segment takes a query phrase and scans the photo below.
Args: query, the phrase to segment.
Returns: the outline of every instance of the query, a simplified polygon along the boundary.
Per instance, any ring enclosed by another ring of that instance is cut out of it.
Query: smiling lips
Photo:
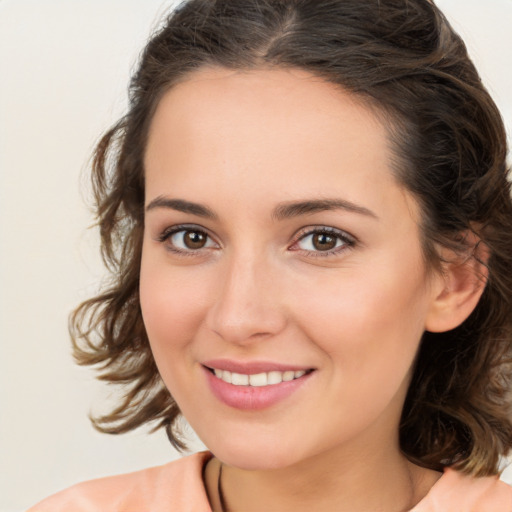
[[[243,410],[259,410],[269,407],[286,398],[298,390],[307,381],[314,371],[313,369],[296,368],[270,363],[236,363],[228,361],[213,361],[203,364],[209,386],[215,397],[228,406]]]
[[[227,383],[237,386],[246,386],[259,387],[279,384],[282,382],[288,382],[301,377],[306,374],[305,370],[294,371],[290,370],[283,372],[277,371],[273,371],[254,374],[245,374],[227,371],[227,370],[214,369],[215,376]]]

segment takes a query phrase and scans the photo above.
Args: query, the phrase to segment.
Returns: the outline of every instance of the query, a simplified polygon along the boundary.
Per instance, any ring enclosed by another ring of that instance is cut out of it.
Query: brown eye
[[[312,243],[314,248],[320,251],[330,250],[336,247],[337,240],[335,236],[323,233],[317,233],[312,236]]]
[[[326,256],[333,255],[336,253],[340,253],[345,249],[354,246],[355,240],[351,236],[344,232],[333,228],[326,227],[314,229],[306,233],[298,240],[296,244],[298,248],[311,254],[311,256],[317,256],[321,255]]]
[[[207,236],[203,233],[196,231],[185,231],[183,237],[183,242],[187,248],[192,249],[199,249],[205,246],[207,240]]]
[[[159,241],[166,244],[167,248],[172,251],[184,253],[188,252],[192,254],[196,251],[203,249],[216,247],[215,242],[211,239],[207,233],[199,229],[179,227],[177,227],[163,233],[159,238]]]

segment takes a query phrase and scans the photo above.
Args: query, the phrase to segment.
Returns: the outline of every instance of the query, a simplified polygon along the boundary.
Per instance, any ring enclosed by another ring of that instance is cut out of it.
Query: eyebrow
[[[320,199],[317,200],[293,201],[279,204],[272,213],[272,219],[279,221],[293,217],[310,214],[322,211],[344,210],[351,213],[355,213],[375,218],[378,218],[376,214],[367,208],[343,199]]]
[[[294,217],[310,214],[323,211],[343,210],[351,213],[355,213],[378,219],[377,215],[369,209],[346,200],[338,199],[320,199],[316,200],[292,201],[279,204],[272,212],[271,217],[274,221],[279,221]],[[218,220],[217,214],[207,206],[181,199],[175,199],[162,196],[158,196],[149,203],[146,208],[146,212],[159,208],[171,209],[182,212],[213,220]]]
[[[147,205],[146,212],[159,208],[171,209],[185,213],[187,213],[213,220],[218,220],[218,217],[214,211],[203,205],[181,199],[174,199],[163,196],[158,196]]]

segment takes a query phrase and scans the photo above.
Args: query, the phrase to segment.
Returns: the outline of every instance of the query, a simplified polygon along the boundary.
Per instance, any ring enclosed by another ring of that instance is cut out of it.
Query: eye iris
[[[198,249],[203,248],[206,242],[206,238],[205,234],[199,232],[193,231],[187,231],[184,236],[184,242],[187,247],[191,249]]]
[[[321,251],[324,250],[328,250],[333,249],[336,245],[336,237],[323,233],[318,233],[313,236],[313,244],[316,249]]]

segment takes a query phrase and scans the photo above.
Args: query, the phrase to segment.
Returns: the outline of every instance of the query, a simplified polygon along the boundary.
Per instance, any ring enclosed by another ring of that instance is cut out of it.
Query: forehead
[[[235,202],[234,189],[237,197],[245,201],[300,199],[305,195],[319,197],[338,196],[353,202],[370,201],[377,208],[383,199],[382,187],[394,189],[391,195],[404,193],[393,176],[388,134],[379,117],[355,95],[346,92],[338,86],[302,70],[292,69],[273,69],[238,71],[214,68],[194,72],[185,80],[168,91],[158,105],[150,129],[145,161],[147,176],[147,196],[154,196],[167,192],[161,188],[182,192],[183,187],[193,187],[195,195],[207,202],[213,191],[218,195],[225,191],[225,198]]]
[[[190,74],[166,93],[158,106],[150,128],[150,140],[162,133],[163,124],[167,125],[167,132],[179,123],[181,131],[191,128],[197,131],[217,130],[232,127],[234,122],[237,128],[256,126],[263,122],[273,130],[272,136],[287,135],[298,140],[306,138],[312,142],[328,135],[326,130],[331,129],[335,134],[344,123],[357,123],[372,132],[379,132],[384,143],[385,129],[369,107],[363,103],[362,98],[347,92],[337,85],[329,82],[304,70],[294,68],[282,69],[231,70],[222,68],[205,68]],[[346,131],[343,138],[348,144],[351,137],[350,131]],[[315,132],[315,128],[322,128],[322,133]],[[309,127],[306,134],[303,129],[305,124]],[[358,136],[357,130],[353,130],[353,137]]]

